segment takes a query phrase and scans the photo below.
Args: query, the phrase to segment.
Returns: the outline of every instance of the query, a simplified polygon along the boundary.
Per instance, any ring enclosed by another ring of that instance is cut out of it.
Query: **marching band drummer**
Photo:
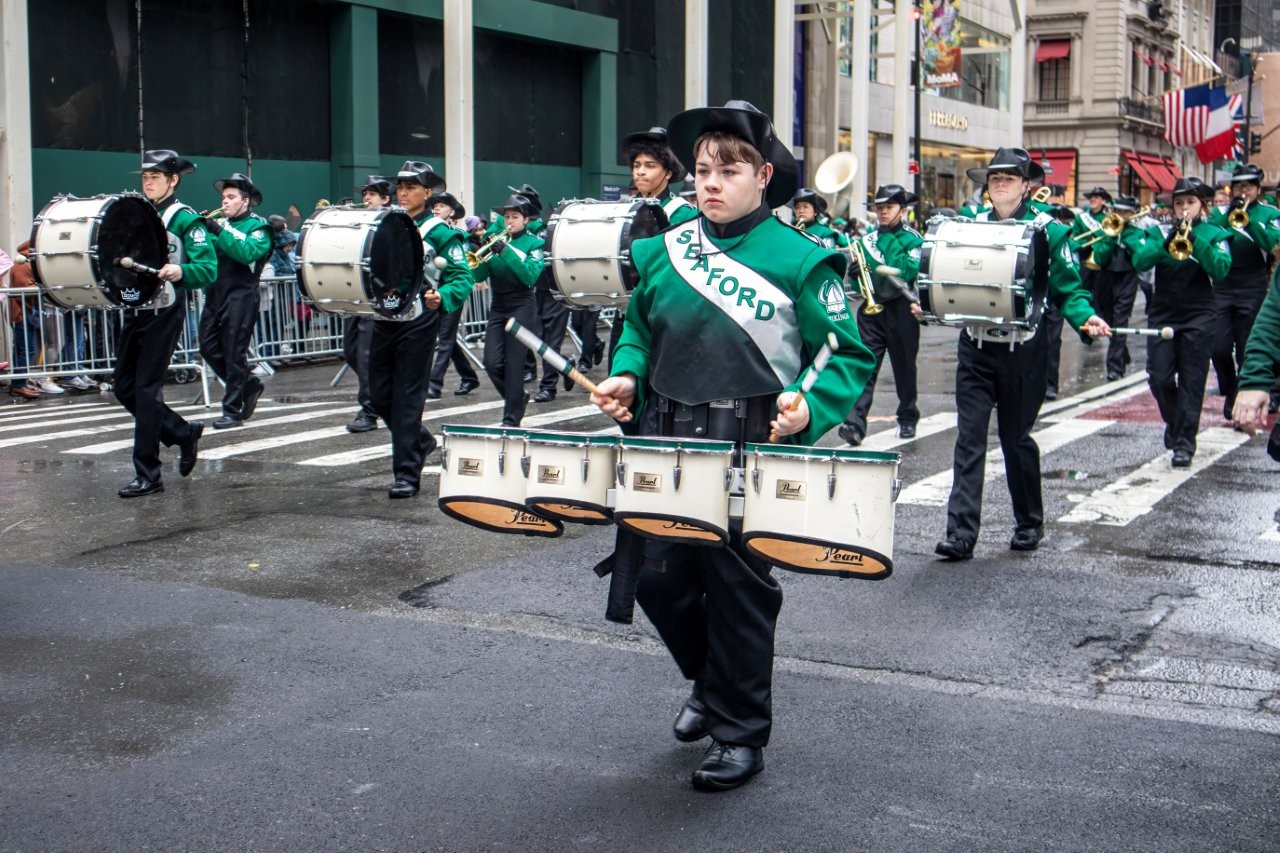
[[[1154,336],[1148,339],[1147,369],[1149,386],[1165,424],[1164,447],[1173,452],[1171,466],[1188,469],[1196,449],[1196,439],[1213,344],[1215,281],[1227,276],[1232,267],[1231,232],[1209,222],[1206,210],[1215,190],[1195,177],[1178,178],[1172,193],[1176,226],[1166,238],[1157,227],[1124,229],[1120,238],[1128,250],[1136,270],[1156,269],[1154,295],[1147,310],[1149,324],[1172,327],[1176,333],[1170,341]],[[1185,230],[1193,251],[1184,259],[1175,258],[1170,250]]]
[[[375,413],[384,420],[392,434],[392,461],[394,481],[387,495],[392,499],[411,498],[419,492],[421,472],[426,457],[436,448],[436,440],[422,420],[428,378],[441,314],[460,310],[468,299],[474,284],[464,256],[463,235],[428,210],[428,202],[434,191],[446,189],[445,181],[426,162],[407,160],[395,176],[398,205],[413,219],[425,244],[444,262],[438,288],[426,290],[420,298],[425,309],[417,318],[406,320],[374,320],[370,343],[369,369],[371,402]]]
[[[491,303],[484,343],[484,362],[486,373],[504,399],[502,426],[518,426],[523,418],[529,396],[523,390],[526,348],[504,329],[507,320],[513,317],[522,325],[538,329],[537,307],[533,289],[544,267],[542,241],[529,232],[528,225],[535,213],[529,199],[513,193],[498,210],[502,213],[505,227],[509,229],[507,239],[492,241],[491,255],[483,260],[473,271],[475,281],[489,280]]]
[[[839,428],[839,436],[854,447],[860,445],[867,432],[867,419],[880,367],[887,350],[891,362],[898,399],[897,416],[900,438],[915,438],[918,419],[916,363],[920,338],[919,307],[898,287],[881,274],[872,272],[873,296],[885,309],[876,315],[857,310],[856,318],[862,340],[875,356],[875,367],[855,405]],[[873,233],[860,238],[867,262],[899,269],[898,278],[913,291],[919,269],[922,235],[905,223],[907,208],[917,203],[917,197],[900,185],[890,184],[877,188],[873,204],[879,228]]]
[[[346,425],[347,431],[353,433],[367,432],[376,428],[377,418],[372,406],[369,389],[369,350],[374,320],[371,316],[351,314],[344,318],[343,353],[344,361],[356,374],[358,386],[357,398],[359,409],[352,421]],[[385,177],[378,175],[369,175],[364,185],[357,189],[366,208],[377,210],[390,206],[392,191],[391,182]]]
[[[979,533],[989,419],[994,409],[1016,524],[1009,548],[1019,551],[1036,550],[1044,532],[1039,448],[1030,435],[1046,393],[1048,350],[1044,326],[1025,332],[969,326],[959,336],[956,382],[957,432],[953,465],[953,483],[948,505],[947,538],[936,545],[935,553],[949,560],[970,560]],[[1069,244],[1069,229],[1052,218],[1044,207],[1028,198],[1033,183],[1044,180],[1044,171],[1023,148],[998,148],[987,167],[967,170],[971,180],[986,184],[992,206],[980,210],[974,219],[994,222],[1011,219],[1032,222],[1044,231],[1049,251],[1047,295],[1085,340],[1111,334],[1110,326],[1095,315],[1079,275],[1075,254]]]
[[[792,198],[789,204],[793,211],[796,227],[815,237],[826,247],[831,249],[844,248],[849,245],[849,240],[843,233],[835,231],[820,220],[820,216],[826,213],[828,206],[826,200],[811,188],[801,187]]]
[[[636,417],[641,435],[765,441],[770,432],[812,445],[841,419],[869,376],[874,359],[861,343],[842,288],[846,259],[772,216],[770,208],[787,204],[798,184],[797,162],[776,136],[770,118],[745,101],[730,101],[723,107],[691,109],[674,117],[668,125],[673,150],[694,173],[702,215],[630,246],[641,279],[631,295],[627,323],[614,356],[612,374],[590,398],[610,417]],[[645,541],[636,597],[693,688],[673,727],[677,740],[695,741],[710,735],[712,742],[691,780],[696,789],[718,791],[736,787],[763,769],[763,750],[770,737],[774,632],[783,594],[767,563],[750,556],[742,545],[740,523],[733,522],[728,547],[693,546]],[[790,409],[806,365],[832,332],[840,345],[808,395]]]
[[[187,422],[164,403],[163,383],[186,318],[187,302],[181,291],[206,288],[217,276],[218,261],[213,245],[200,215],[177,199],[176,192],[183,175],[194,173],[196,165],[170,149],[145,150],[140,174],[142,191],[155,207],[165,225],[169,244],[169,261],[156,272],[161,280],[173,284],[180,292],[173,305],[159,309],[125,309],[111,385],[118,400],[135,418],[133,456],[136,478],[117,492],[121,498],[129,498],[163,491],[159,445],[180,446],[179,473],[187,477],[195,466],[203,422]]]
[[[215,430],[238,426],[251,417],[264,387],[262,381],[251,374],[248,364],[249,346],[260,308],[259,276],[273,248],[274,231],[268,221],[251,210],[263,202],[262,194],[245,174],[233,173],[228,179],[214,181],[213,186],[221,197],[221,216],[205,220],[218,256],[218,277],[208,291],[199,329],[201,355],[225,385],[221,417],[212,423]]]
[[[440,320],[436,348],[431,368],[426,395],[426,399],[440,399],[445,375],[450,363],[454,366],[460,381],[454,395],[464,396],[481,385],[474,367],[464,352],[457,345],[457,336],[464,305],[456,311],[443,313]],[[465,207],[449,193],[439,193],[431,197],[433,213],[461,232],[463,221],[466,215]]]

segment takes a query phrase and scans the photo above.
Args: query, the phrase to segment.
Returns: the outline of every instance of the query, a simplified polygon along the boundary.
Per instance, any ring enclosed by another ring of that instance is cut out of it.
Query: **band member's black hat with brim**
[[[672,174],[668,184],[676,184],[686,179],[688,173],[670,148],[667,130],[663,127],[655,126],[646,131],[631,133],[623,138],[621,146],[622,157],[630,166],[639,152],[647,150],[656,153],[663,164]]]
[[[508,186],[508,189],[512,194],[524,197],[529,205],[530,212],[525,211],[529,215],[541,214],[542,208],[539,192],[528,183],[524,183],[519,187]]]
[[[445,180],[433,170],[428,163],[421,161],[406,160],[396,175],[396,182],[407,181],[417,183],[433,192],[442,192],[447,188]]]
[[[901,185],[889,184],[877,188],[873,200],[873,204],[897,204],[904,207],[918,203],[918,197]]]
[[[1138,210],[1139,205],[1135,196],[1121,194],[1116,196],[1112,204],[1113,210],[1128,212]]]
[[[1084,193],[1084,198],[1101,197],[1108,203],[1112,203],[1113,199],[1109,192],[1104,188],[1100,186],[1096,186]]]
[[[1264,179],[1263,171],[1257,166],[1253,164],[1241,164],[1232,174],[1230,180],[1230,184],[1247,183],[1253,183],[1261,187]]]
[[[1044,169],[1040,164],[1034,161],[1025,149],[1000,147],[995,153],[986,167],[969,169],[965,172],[969,178],[979,184],[987,184],[989,173],[1003,173],[1016,175],[1032,183],[1043,182],[1045,177]]]
[[[1211,201],[1217,191],[1213,185],[1204,183],[1201,179],[1191,176],[1178,178],[1171,192],[1160,195],[1163,200],[1171,201],[1179,195],[1195,195],[1203,201]]]
[[[535,212],[531,200],[522,194],[517,193],[510,195],[502,205],[492,208],[496,212],[505,214],[508,211],[514,210],[528,217],[534,216]]]
[[[787,205],[800,185],[798,164],[789,149],[778,139],[770,118],[747,101],[730,99],[723,107],[707,107],[688,110],[676,115],[667,124],[669,145],[683,166],[691,173],[695,172],[696,160],[694,145],[704,133],[721,132],[738,136],[752,145],[775,170],[765,192],[765,201],[771,209]]]
[[[355,191],[362,194],[367,191],[372,191],[390,199],[395,191],[390,180],[384,176],[376,175],[369,175],[363,185],[355,188]]]
[[[821,214],[827,210],[828,204],[824,198],[811,188],[805,187],[801,187],[795,194],[790,201],[788,206],[794,208],[796,204],[803,202],[809,202],[814,208],[816,213]]]
[[[465,208],[459,203],[457,199],[447,192],[434,193],[429,203],[432,207],[442,203],[451,208],[453,214],[450,218],[459,219],[465,217]]]
[[[252,182],[248,176],[241,173],[233,173],[230,177],[213,181],[213,188],[220,194],[227,188],[232,188],[240,190],[248,196],[251,206],[260,206],[264,200],[261,192]]]
[[[168,149],[153,149],[144,151],[139,172],[153,171],[171,174],[183,175],[193,173],[196,169],[196,165],[180,155],[175,151]]]

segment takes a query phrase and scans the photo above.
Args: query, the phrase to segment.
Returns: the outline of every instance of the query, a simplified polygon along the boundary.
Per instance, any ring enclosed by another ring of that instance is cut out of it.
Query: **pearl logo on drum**
[[[787,480],[778,479],[776,483],[775,495],[777,499],[786,500],[797,500],[802,501],[807,500],[805,481]]]
[[[846,565],[861,565],[864,560],[863,555],[842,549],[830,547],[827,547],[817,562],[829,562]]]
[[[483,459],[475,458],[466,458],[464,457],[459,459],[457,472],[459,476],[483,477],[484,473],[484,464]]]
[[[632,486],[635,491],[653,493],[662,491],[662,479],[661,475],[639,472],[634,472]]]
[[[539,465],[537,469],[537,482],[542,484],[564,485],[564,469],[558,465]]]
[[[966,258],[964,261],[964,269],[970,271],[980,271],[983,267],[983,260],[980,258]]]

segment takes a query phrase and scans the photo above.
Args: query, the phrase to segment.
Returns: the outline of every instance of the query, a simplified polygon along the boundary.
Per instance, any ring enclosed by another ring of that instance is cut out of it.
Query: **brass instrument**
[[[883,312],[884,306],[875,301],[873,293],[871,277],[865,254],[860,239],[853,239],[850,244],[850,253],[858,268],[858,280],[860,293],[865,303],[863,313],[869,315],[875,315]]]
[[[1190,238],[1191,230],[1191,224],[1190,219],[1184,219],[1178,232],[1168,245],[1168,252],[1175,260],[1184,261],[1190,258],[1193,252],[1193,244]]]
[[[1051,188],[1047,185],[1043,185],[1033,193],[1031,197],[1031,200],[1042,204],[1047,203],[1053,192]]]
[[[469,251],[465,253],[465,257],[467,264],[471,269],[475,269],[487,260],[492,253],[493,247],[499,242],[504,242],[508,240],[510,229],[509,227],[505,227],[488,241],[481,246],[474,252]]]
[[[1230,211],[1227,217],[1227,222],[1232,229],[1243,230],[1249,227],[1250,220],[1245,206],[1235,207]]]
[[[1093,236],[1088,240],[1079,244],[1079,248],[1085,248],[1100,240],[1103,236],[1114,239],[1119,237],[1124,228],[1131,219],[1138,218],[1147,214],[1150,210],[1150,206],[1144,206],[1127,218],[1117,212],[1113,212],[1103,217],[1099,226],[1082,233],[1081,237]]]
[[[224,213],[220,207],[199,213],[200,218],[209,219],[224,218]]]

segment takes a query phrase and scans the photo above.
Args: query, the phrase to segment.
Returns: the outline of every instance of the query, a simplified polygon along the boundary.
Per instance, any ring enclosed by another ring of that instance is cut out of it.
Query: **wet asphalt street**
[[[0,561],[0,850],[509,850],[1274,851],[1280,829],[1280,591],[1280,467],[1215,414],[1222,399],[1208,396],[1196,466],[1173,479],[1141,368],[1141,344],[1129,377],[1105,384],[1101,348],[1064,343],[1062,399],[1046,406],[1036,433],[1044,453],[1047,536],[1038,553],[1010,552],[1011,510],[998,459],[988,480],[978,558],[960,565],[937,562],[954,434],[954,330],[927,329],[921,359],[922,436],[904,445],[894,442],[892,377],[882,374],[868,445],[903,453],[893,576],[877,583],[778,572],[786,594],[777,639],[774,730],[763,775],[733,793],[700,795],[687,782],[703,748],[674,742],[669,724],[688,691],[642,615],[629,627],[603,620],[606,584],[589,571],[613,542],[609,528],[570,527],[559,540],[486,534],[448,519],[436,507],[436,475],[415,500],[389,501],[388,433],[345,434],[355,395],[351,377],[330,389],[336,362],[284,368],[272,377],[254,420],[239,430],[207,432],[196,473],[182,480],[169,453],[165,494],[124,502],[114,492],[131,478],[129,422],[108,394],[0,406]],[[429,423],[495,424],[500,412],[492,388],[456,398],[429,403]],[[577,390],[529,413],[550,429],[599,430],[608,426]],[[190,405],[195,385],[168,386],[171,405]]]

